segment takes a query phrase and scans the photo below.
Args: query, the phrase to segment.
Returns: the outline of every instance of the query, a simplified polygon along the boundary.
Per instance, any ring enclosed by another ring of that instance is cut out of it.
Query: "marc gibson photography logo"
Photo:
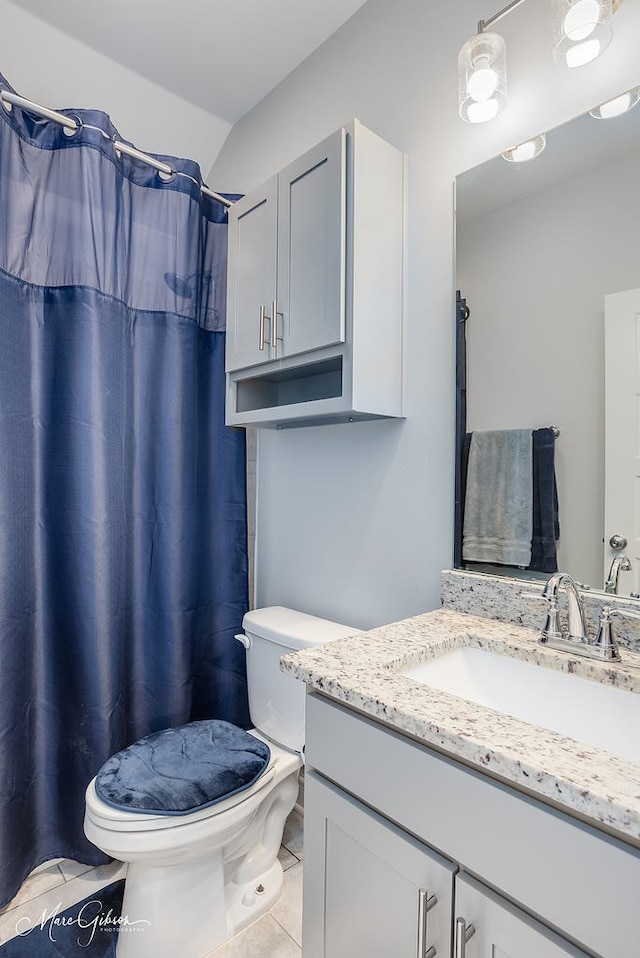
[[[79,904],[77,914],[71,914],[69,908],[61,915],[62,907],[61,902],[51,909],[45,909],[39,917],[33,920],[25,915],[16,922],[16,932],[18,936],[25,937],[37,929],[45,930],[50,941],[55,942],[58,929],[76,926],[78,930],[76,941],[79,947],[88,947],[94,940],[97,932],[142,932],[152,923],[145,919],[132,920],[126,915],[117,915],[110,907],[105,913],[103,904],[98,898]]]

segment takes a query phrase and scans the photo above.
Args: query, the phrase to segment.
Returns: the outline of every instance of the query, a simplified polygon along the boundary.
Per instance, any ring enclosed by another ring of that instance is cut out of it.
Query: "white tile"
[[[54,913],[59,913],[88,897],[97,895],[100,889],[125,876],[127,867],[119,862],[92,869],[80,877],[65,882],[59,874],[59,883],[55,888],[45,892],[6,911],[0,917],[0,941],[4,942],[16,936],[18,932],[47,921]]]
[[[8,911],[55,888],[63,883],[64,879],[56,863],[50,862],[40,866],[29,875],[14,898],[1,910],[0,914],[4,914]]]
[[[282,845],[277,856],[282,866],[284,872],[285,871],[292,866],[298,863],[299,860],[287,849]]]
[[[64,886],[66,907],[81,901],[86,897],[93,895],[105,886],[125,877],[126,873],[126,867],[124,863],[114,861],[108,864],[92,868],[87,872],[66,882]]]
[[[92,870],[95,866],[85,864],[70,860],[62,860],[57,864],[65,880],[68,881],[83,875]]]
[[[64,859],[58,858],[45,862],[32,871],[32,875],[48,869],[50,866],[57,865],[64,861]]]
[[[300,946],[302,939],[302,892],[303,866],[300,862],[286,871],[284,877],[284,885],[281,897],[271,911],[272,916],[294,940]]]
[[[303,817],[297,809],[294,809],[289,816],[286,821],[283,835],[282,844],[293,854],[300,860],[303,856]]]
[[[209,958],[301,958],[301,949],[284,930],[271,916],[267,914],[215,951]]]

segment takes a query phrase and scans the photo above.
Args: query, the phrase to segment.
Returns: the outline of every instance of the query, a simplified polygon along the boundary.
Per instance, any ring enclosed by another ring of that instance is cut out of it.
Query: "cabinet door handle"
[[[264,304],[261,304],[259,310],[259,342],[258,347],[261,352],[265,349],[265,342],[266,308]]]
[[[460,917],[456,919],[455,932],[455,945],[454,958],[465,958],[466,944],[475,933],[475,928],[472,924],[467,926],[464,918]]]
[[[429,896],[427,889],[419,889],[419,896],[418,925],[418,937],[417,958],[435,958],[437,953],[434,945],[427,949],[428,933],[427,935],[428,919],[428,913],[437,903],[437,896]]]
[[[283,314],[277,310],[277,300],[272,300],[272,315],[273,317],[271,331],[271,345],[275,350],[277,347],[277,341],[282,339],[282,335],[278,335],[278,316],[283,316]]]

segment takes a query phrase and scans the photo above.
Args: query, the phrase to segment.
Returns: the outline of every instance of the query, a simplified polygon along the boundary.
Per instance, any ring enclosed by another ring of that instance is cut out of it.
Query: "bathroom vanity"
[[[444,662],[448,654],[471,648],[481,655],[496,655],[510,666],[532,668],[560,683],[582,680],[596,696],[591,712],[598,716],[598,692],[625,696],[625,705],[640,703],[640,655],[624,649],[622,662],[614,666],[540,648],[535,630],[443,609],[283,658],[281,667],[308,685],[306,728],[304,958],[369,958],[376,955],[461,958],[558,958],[562,956],[628,958],[640,950],[635,917],[640,879],[640,752],[630,738],[618,748],[614,720],[600,739],[599,722],[586,722],[585,742],[561,718],[546,720],[544,688],[530,704],[538,724],[438,688],[436,679],[404,674],[421,663]],[[564,696],[569,707],[574,689],[549,685],[548,701]],[[612,717],[610,701],[599,711]]]

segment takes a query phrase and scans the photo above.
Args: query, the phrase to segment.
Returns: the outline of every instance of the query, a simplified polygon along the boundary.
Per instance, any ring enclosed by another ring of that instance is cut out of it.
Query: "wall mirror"
[[[618,594],[640,593],[640,105],[621,115],[601,120],[588,113],[546,134],[545,151],[528,162],[512,163],[499,156],[458,176],[456,182],[456,286],[467,305],[466,338],[466,432],[556,426],[555,460],[559,509],[558,567],[594,590],[604,590],[615,556]],[[511,566],[471,566],[461,557],[462,503],[456,502],[456,566],[512,576],[520,573]],[[522,572],[527,577],[546,578],[546,574]]]

